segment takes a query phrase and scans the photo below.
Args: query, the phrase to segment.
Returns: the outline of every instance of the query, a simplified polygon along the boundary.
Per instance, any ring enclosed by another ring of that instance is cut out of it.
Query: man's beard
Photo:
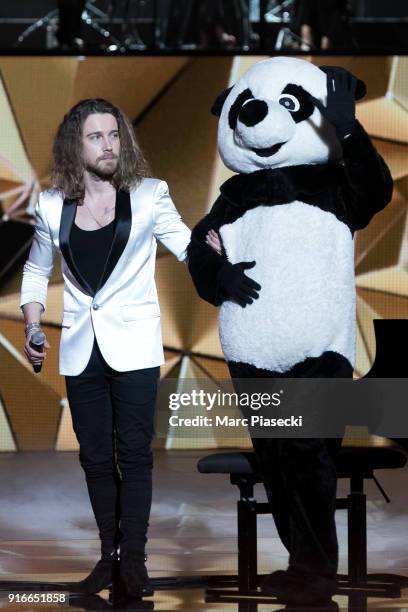
[[[117,170],[119,161],[118,162],[118,158],[114,158],[116,159],[110,160],[115,163],[104,165],[97,162],[95,163],[97,164],[87,163],[86,170],[91,174],[102,180],[108,180],[112,179]]]

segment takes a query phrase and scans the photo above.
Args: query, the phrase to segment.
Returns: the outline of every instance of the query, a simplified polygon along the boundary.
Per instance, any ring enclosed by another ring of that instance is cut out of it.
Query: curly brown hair
[[[149,166],[142,152],[136,139],[133,127],[130,121],[120,109],[104,99],[87,99],[81,101],[67,112],[57,130],[53,147],[53,160],[51,170],[51,179],[53,188],[61,190],[67,198],[83,201],[85,193],[84,180],[84,172],[85,168],[82,155],[82,130],[84,122],[89,115],[96,113],[110,113],[117,119],[120,142],[120,150],[118,166],[112,178],[112,182],[116,188],[128,191],[139,183],[142,178],[151,176]]]

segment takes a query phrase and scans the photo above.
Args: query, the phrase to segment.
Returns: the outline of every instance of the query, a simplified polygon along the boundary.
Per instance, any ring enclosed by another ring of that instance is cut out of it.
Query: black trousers
[[[274,520],[280,539],[289,553],[289,568],[303,574],[312,574],[334,578],[337,572],[338,562],[338,545],[335,521],[337,476],[334,460],[341,446],[341,439],[277,438],[254,438],[252,442]],[[305,372],[314,377],[352,377],[352,368],[346,363],[328,367],[327,362],[310,359],[305,365],[292,373],[292,376],[305,376]],[[229,361],[228,365],[235,389],[238,393],[247,391],[243,378],[285,378],[285,375],[259,369],[251,365]]]
[[[122,549],[144,551],[152,498],[152,458],[151,443],[154,431],[153,423],[154,411],[160,368],[156,367],[123,372],[114,371],[105,361],[95,340],[90,359],[84,371],[77,376],[66,376],[66,386],[74,430],[80,446],[79,457],[81,465],[84,470],[91,503],[100,535],[102,557],[107,558],[119,542]]]

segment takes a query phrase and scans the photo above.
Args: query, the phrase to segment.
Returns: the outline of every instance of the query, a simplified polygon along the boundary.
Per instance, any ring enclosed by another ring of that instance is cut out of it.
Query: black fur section
[[[188,267],[194,284],[197,291],[201,298],[216,306],[221,305],[225,298],[221,295],[218,285],[218,276],[223,266],[230,265],[225,254],[219,255],[209,246],[205,242],[206,235],[210,229],[218,230],[223,225],[231,218],[232,207],[221,197],[219,197],[208,214],[196,225],[192,233],[190,242],[187,249]],[[240,210],[236,208],[237,218],[241,215]]]
[[[313,200],[320,194],[326,191],[339,180],[340,165],[304,165],[273,169],[263,169],[247,174],[236,174],[220,186],[221,195],[232,205],[247,210],[257,205],[269,205],[290,203],[295,200],[308,198]]]
[[[296,123],[300,123],[308,118],[313,114],[315,107],[311,99],[310,94],[299,85],[292,84],[288,84],[282,92],[281,96],[288,94],[295,97],[298,101],[300,105],[299,110],[292,112],[289,107],[287,109]],[[286,107],[281,100],[280,103],[285,109]]]
[[[336,589],[336,575],[338,564],[338,549],[335,520],[337,477],[335,459],[341,447],[341,439],[333,438],[254,438],[252,443],[271,510],[278,533],[283,544],[289,552],[289,567],[293,575],[298,576],[296,588],[291,584],[290,594],[297,592],[301,605],[284,607],[285,611],[330,609],[326,591],[329,580],[333,583],[332,594]],[[309,606],[305,604],[307,596],[311,601],[311,592],[316,602],[316,592],[324,604]],[[284,595],[289,597],[289,588]]]
[[[214,102],[211,108],[211,113],[216,116],[219,117],[221,114],[222,108],[225,102],[225,101],[229,94],[232,89],[232,85],[231,87],[225,90],[220,94],[218,96]]]
[[[220,189],[222,196],[232,205],[241,209],[243,213],[257,205],[273,205],[289,203],[299,199],[308,204],[317,206],[323,210],[331,213],[347,225],[352,233],[367,226],[373,216],[382,209],[392,200],[393,182],[389,169],[373,145],[368,135],[360,124],[356,122],[354,133],[342,142],[343,150],[343,163],[336,164],[288,166],[283,168],[261,170],[248,174],[235,175],[225,182]],[[233,220],[237,218],[234,213]]]
[[[347,213],[349,226],[353,231],[365,228],[375,214],[382,210],[392,200],[393,182],[389,169],[381,156],[377,152],[364,128],[357,121],[354,132],[342,142],[343,152],[343,163],[340,186],[340,191]]]
[[[238,116],[244,102],[253,98],[254,97],[250,89],[248,88],[241,92],[237,97],[230,109],[228,117],[229,125],[232,130],[234,130],[237,124]]]
[[[339,221],[346,224],[351,233],[366,226],[374,215],[385,207],[392,197],[393,182],[387,166],[372,144],[370,138],[358,122],[354,133],[343,142],[344,158],[343,164],[335,164],[300,166],[261,170],[248,174],[235,175],[221,186],[221,193],[210,212],[194,227],[188,250],[189,270],[198,293],[205,300],[217,306],[225,300],[218,287],[218,275],[223,265],[230,265],[225,254],[220,256],[204,242],[209,229],[217,230],[224,225],[234,222],[247,211],[258,206],[284,205],[297,200],[313,205],[336,216]]]
[[[289,567],[302,575],[315,576],[335,577],[338,563],[338,548],[335,523],[337,476],[334,462],[341,447],[341,439],[301,438],[261,438],[253,437],[252,441],[257,461],[278,533],[289,554]],[[248,386],[245,379],[268,378],[314,377],[319,378],[330,377],[349,378],[353,375],[351,365],[340,354],[328,352],[315,359],[307,359],[284,374],[259,369],[249,364],[234,362],[228,362],[229,371],[233,380],[234,390],[238,393],[248,392]]]
[[[352,378],[353,374],[353,368],[348,360],[342,355],[333,351],[327,351],[318,357],[310,357],[296,364],[291,368],[283,373],[258,368],[250,364],[239,362],[227,362],[232,378],[334,378]]]

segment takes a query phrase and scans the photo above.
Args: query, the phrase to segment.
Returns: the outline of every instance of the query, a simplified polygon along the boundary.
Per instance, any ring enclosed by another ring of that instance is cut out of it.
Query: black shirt
[[[103,272],[113,239],[115,223],[115,218],[111,223],[97,230],[83,230],[73,223],[70,236],[70,245],[75,263],[81,275],[88,283],[92,288],[96,292],[101,277]]]

